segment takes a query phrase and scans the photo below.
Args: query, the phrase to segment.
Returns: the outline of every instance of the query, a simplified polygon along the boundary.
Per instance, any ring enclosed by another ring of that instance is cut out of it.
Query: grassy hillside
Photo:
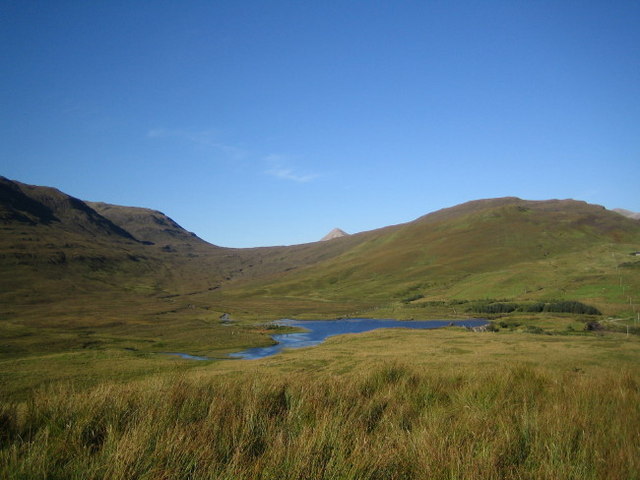
[[[76,299],[88,295],[84,304],[100,304],[109,293],[154,306],[149,310],[166,311],[166,299],[247,316],[269,316],[322,314],[341,315],[365,313],[375,309],[403,306],[408,310],[419,307],[425,315],[434,301],[469,300],[491,298],[525,301],[569,299],[591,302],[607,313],[632,314],[639,285],[638,262],[629,255],[640,247],[640,223],[601,207],[571,200],[534,202],[511,198],[476,201],[435,212],[408,223],[322,242],[286,247],[234,249],[216,247],[187,232],[167,216],[154,210],[79,201],[54,189],[30,186],[2,179],[3,236],[0,246],[4,303],[27,306],[34,295],[51,303],[55,298],[77,304]]]
[[[203,241],[159,212],[146,209],[83,202],[51,188],[26,185],[1,178],[0,183],[0,274],[0,301],[10,312],[28,314],[29,306],[48,304],[56,315],[55,302],[63,302],[65,309],[72,310],[80,303],[85,310],[95,304],[98,312],[105,303],[117,310],[120,303],[142,303],[160,312],[167,311],[166,298],[179,299],[192,306],[188,297],[198,292],[207,292],[236,281],[289,270],[337,255],[342,251],[341,244],[313,244],[290,247],[239,249],[220,248]],[[117,297],[122,301],[111,301]]]
[[[230,312],[238,319],[270,319],[285,316],[309,317],[363,315],[425,318],[470,314],[456,303],[488,298],[519,301],[583,300],[608,314],[634,315],[640,278],[638,260],[629,255],[640,246],[640,223],[600,207],[570,200],[538,202],[507,198],[472,202],[429,214],[412,222],[322,242],[286,247],[235,249],[215,247],[181,228],[176,222],[155,210],[83,202],[51,188],[30,186],[2,178],[0,185],[2,232],[0,239],[0,316],[5,334],[16,329],[22,335],[51,327],[100,328],[120,336],[126,328],[143,329],[146,338],[157,338],[188,324],[196,346],[223,312]],[[264,334],[255,334],[253,342],[264,342]]]
[[[229,310],[207,297],[210,293],[243,280],[290,270],[341,254],[350,244],[328,242],[290,247],[231,249],[213,246],[185,231],[174,221],[152,210],[87,203],[51,188],[31,186],[1,178],[0,183],[0,358],[4,363],[0,378],[22,392],[46,380],[48,374],[36,373],[43,361],[52,367],[51,378],[80,377],[74,369],[88,363],[95,369],[106,358],[115,358],[125,375],[137,375],[154,368],[148,360],[119,362],[125,352],[137,352],[143,356],[151,352],[205,350],[213,356],[252,345],[268,344],[272,341],[262,326],[249,324],[228,328],[220,324],[219,317]],[[231,311],[235,320],[243,320],[243,316]],[[25,375],[25,371],[33,372],[34,376]]]
[[[205,243],[194,234],[185,230],[173,220],[161,212],[144,208],[119,206],[98,202],[84,202],[90,207],[103,216],[130,233],[138,240],[158,244],[169,245],[177,243],[194,244],[201,244]]]
[[[632,310],[640,284],[637,261],[630,254],[640,246],[640,223],[598,206],[570,200],[538,202],[507,198],[473,202],[430,214],[413,222],[357,235],[359,242],[342,254],[314,265],[271,278],[231,287],[215,294],[218,300],[232,302],[245,298],[260,298],[267,303],[280,301],[284,298],[315,300],[318,304],[358,299],[381,307],[412,298],[410,304],[426,307],[434,300],[498,298],[524,300],[553,299],[579,299],[595,303],[611,313]]]

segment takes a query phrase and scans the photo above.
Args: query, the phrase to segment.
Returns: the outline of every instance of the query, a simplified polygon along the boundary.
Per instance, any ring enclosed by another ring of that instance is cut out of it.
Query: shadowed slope
[[[85,202],[89,206],[102,215],[129,232],[139,240],[158,244],[185,243],[189,244],[206,243],[193,233],[187,231],[170,218],[161,212],[145,208],[120,206],[99,202]]]
[[[0,211],[5,224],[13,220],[34,224],[50,225],[55,221],[60,228],[66,231],[94,235],[116,236],[128,240],[135,240],[131,234],[96,212],[85,203],[78,199],[65,194],[54,188],[28,185],[9,180],[4,177],[0,177]]]
[[[130,286],[141,284],[140,279],[149,277],[150,273],[163,270],[160,262],[145,253],[144,246],[125,230],[99,214],[81,201],[52,188],[27,185],[2,178],[0,184],[2,194],[0,208],[3,213],[0,241],[0,303],[3,307],[0,313],[7,318],[16,318],[28,312],[35,312],[42,318],[56,318],[56,305],[60,305],[60,310],[73,311],[76,306],[84,311],[83,321],[88,320],[95,305],[101,302],[127,305]],[[114,302],[114,295],[120,299]],[[68,318],[63,312],[62,317]]]
[[[167,311],[167,304],[163,299],[184,296],[185,306],[193,305],[191,295],[218,289],[227,284],[288,271],[339,255],[349,247],[349,243],[334,242],[330,245],[318,243],[288,247],[241,249],[222,248],[210,244],[183,229],[170,218],[154,210],[81,201],[52,188],[27,185],[0,178],[0,301],[4,307],[0,313],[9,312],[18,317],[29,312],[42,319],[41,305],[49,305],[48,318],[59,317],[84,322],[95,322],[96,315],[86,315],[93,311],[110,312],[109,317],[126,315],[131,322],[131,303],[145,305],[144,312]]]

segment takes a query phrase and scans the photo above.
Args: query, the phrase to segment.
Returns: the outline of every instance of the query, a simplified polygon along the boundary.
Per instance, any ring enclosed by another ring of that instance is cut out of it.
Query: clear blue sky
[[[640,211],[640,2],[636,1],[122,1],[0,1],[0,174],[26,183],[53,186],[81,199],[159,209],[212,244],[239,247],[302,243],[317,240],[335,226],[352,233],[408,221],[432,211],[474,199],[512,195],[528,199],[575,198],[602,205]]]

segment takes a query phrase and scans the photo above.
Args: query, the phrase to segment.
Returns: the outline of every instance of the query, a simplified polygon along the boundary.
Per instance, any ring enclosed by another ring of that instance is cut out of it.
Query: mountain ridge
[[[89,233],[93,235],[102,234],[119,236],[127,240],[136,241],[133,235],[98,213],[81,200],[66,194],[55,188],[30,185],[0,177],[0,186],[3,217],[6,221],[11,218],[32,223],[42,223],[48,225],[54,222],[59,222],[61,226],[70,230]]]
[[[97,202],[85,202],[48,187],[29,186],[3,178],[0,182],[0,218],[3,233],[0,243],[1,300],[7,305],[36,291],[60,299],[87,293],[98,299],[107,295],[140,300],[139,292],[146,292],[148,302],[172,295],[190,295],[190,304],[197,299],[203,304],[218,305],[225,311],[285,315],[317,311],[333,311],[337,314],[416,297],[433,301],[443,298],[514,298],[530,300],[568,296],[589,300],[604,307],[628,301],[609,285],[636,285],[632,261],[623,261],[625,255],[640,248],[640,223],[603,207],[569,199],[532,201],[513,197],[477,200],[435,211],[408,222],[318,242],[290,246],[241,249],[219,247],[205,242],[159,211],[137,207],[126,207]]]
[[[171,243],[176,241],[185,242],[209,243],[201,239],[194,232],[189,232],[163,213],[156,210],[139,207],[128,207],[99,202],[86,201],[85,203],[97,212],[117,225],[131,233],[137,239],[144,242],[160,243],[165,242]]]
[[[635,212],[628,210],[620,208],[616,208],[612,210],[626,217],[631,218],[636,220],[640,220],[640,212]]]

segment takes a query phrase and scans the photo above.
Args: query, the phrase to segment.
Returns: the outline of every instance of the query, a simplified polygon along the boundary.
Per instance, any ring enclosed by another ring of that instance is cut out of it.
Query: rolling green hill
[[[217,293],[221,299],[263,298],[265,303],[283,297],[314,300],[321,304],[365,298],[371,305],[384,306],[397,301],[413,307],[427,307],[438,301],[467,300],[492,298],[528,301],[543,299],[579,299],[594,303],[611,313],[622,311],[637,299],[631,298],[640,287],[639,262],[630,255],[640,244],[640,223],[598,206],[572,200],[528,201],[514,198],[475,201],[435,212],[408,223],[356,235],[349,238],[352,244],[344,253],[313,265],[267,279],[255,280]]]
[[[99,317],[110,323],[125,315],[130,322],[176,310],[167,306],[168,297],[181,305],[177,310],[229,311],[243,317],[264,317],[318,315],[357,315],[377,310],[402,310],[401,315],[428,315],[431,309],[440,314],[442,305],[481,299],[525,300],[584,300],[611,314],[631,311],[639,285],[638,260],[629,254],[640,248],[640,222],[598,206],[572,200],[528,201],[512,197],[476,201],[437,211],[408,223],[304,245],[246,249],[221,248],[205,242],[162,213],[154,210],[81,201],[52,188],[31,186],[3,178],[0,182],[0,218],[1,222],[0,263],[3,313],[38,318],[46,307],[51,319],[63,318],[65,322],[94,324]]]

